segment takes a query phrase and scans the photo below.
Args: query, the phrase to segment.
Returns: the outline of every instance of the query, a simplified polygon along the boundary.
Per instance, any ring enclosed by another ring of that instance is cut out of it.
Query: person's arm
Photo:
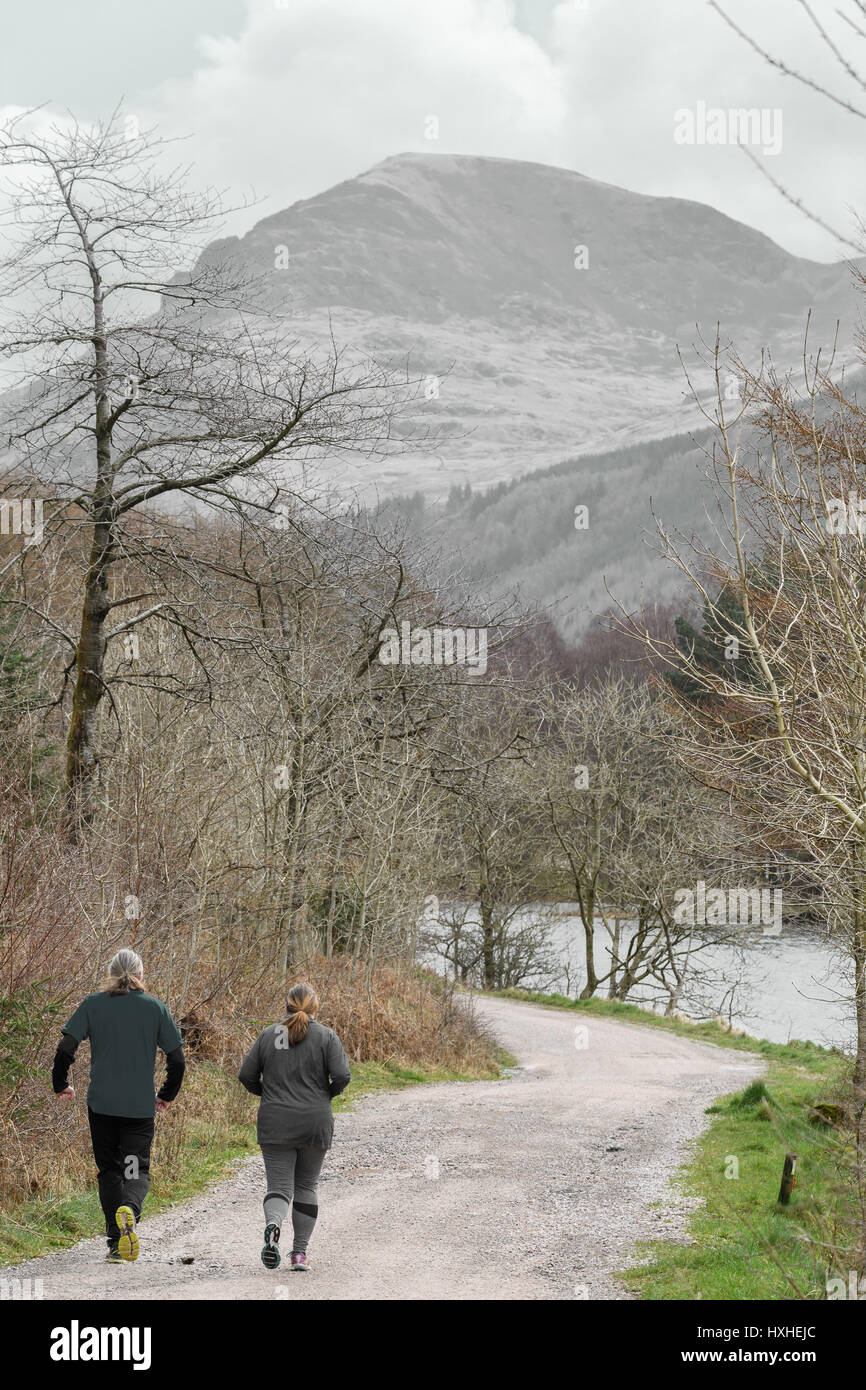
[[[157,1095],[157,1100],[167,1104],[174,1100],[181,1089],[185,1068],[185,1059],[182,1045],[166,1053],[166,1078]]]
[[[74,1094],[74,1088],[70,1086],[68,1080],[69,1070],[79,1044],[79,1040],[64,1032],[54,1057],[52,1071],[52,1085],[54,1093],[58,1095],[69,1093]]]
[[[180,1090],[185,1070],[185,1060],[183,1052],[181,1035],[167,1007],[163,1006],[163,1016],[160,1023],[158,1038],[158,1045],[166,1054],[166,1078],[156,1097],[156,1109],[161,1112],[174,1100]]]
[[[88,1000],[84,999],[61,1030],[62,1036],[55,1054],[52,1070],[52,1087],[55,1094],[64,1098],[74,1098],[75,1094],[74,1087],[68,1083],[69,1070],[79,1043],[89,1036]]]
[[[336,1034],[331,1031],[328,1042],[326,1061],[330,1081],[329,1090],[332,1099],[342,1093],[350,1083],[351,1074],[347,1057],[342,1045]]]
[[[245,1057],[238,1074],[238,1078],[242,1085],[252,1094],[261,1096],[263,1088],[261,1078],[262,1064],[260,1043],[262,1038],[257,1038]]]

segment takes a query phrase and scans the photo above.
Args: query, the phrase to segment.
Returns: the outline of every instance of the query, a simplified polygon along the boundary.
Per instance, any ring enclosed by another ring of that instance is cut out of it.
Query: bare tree
[[[807,363],[799,391],[768,368],[753,376],[741,367],[743,396],[733,416],[729,413],[717,357],[716,445],[710,476],[722,520],[716,544],[691,547],[659,526],[665,552],[695,587],[707,612],[718,614],[726,632],[724,660],[708,662],[692,644],[684,650],[643,633],[648,644],[688,681],[668,685],[683,720],[684,756],[697,774],[724,793],[760,853],[799,856],[810,879],[820,890],[829,926],[850,962],[856,1030],[855,1086],[866,1086],[866,565],[863,542],[865,508],[859,500],[866,421],[857,400],[832,380],[832,364]],[[736,604],[719,602],[722,593],[736,597]]]
[[[776,53],[772,52],[733,19],[719,0],[709,0],[709,5],[739,38],[771,67],[782,75],[824,99],[828,104],[858,119],[866,119],[866,77],[853,54],[853,47],[858,41],[866,43],[866,4],[861,0],[853,0],[853,14],[847,14],[840,8],[835,11],[834,19],[839,23],[839,35],[833,35],[830,25],[820,19],[809,0],[794,0],[807,20],[819,45],[832,56],[843,85],[837,91],[807,70],[793,67]],[[859,243],[832,226],[823,215],[771,175],[767,166],[744,143],[739,148],[783,199],[809,220],[853,251],[862,252],[862,235]],[[858,220],[858,231],[862,232],[862,220]],[[849,86],[850,95],[845,94],[845,83]]]
[[[213,236],[225,209],[219,196],[185,192],[186,171],[163,172],[165,143],[151,133],[140,133],[119,114],[93,128],[52,126],[47,134],[35,134],[33,117],[18,116],[0,132],[0,154],[13,204],[8,220],[14,243],[2,266],[2,282],[10,308],[0,346],[5,357],[20,360],[22,384],[7,418],[15,478],[50,499],[49,527],[74,527],[87,535],[79,630],[66,635],[74,674],[66,762],[70,824],[81,827],[94,817],[94,787],[100,752],[97,716],[106,691],[105,660],[108,643],[150,618],[174,619],[158,592],[126,592],[121,579],[131,553],[158,550],[158,541],[131,518],[159,500],[222,507],[274,505],[289,460],[306,461],[344,450],[369,453],[387,440],[395,387],[391,376],[367,365],[346,366],[338,350],[317,361],[302,352],[281,320],[263,315],[262,286],[224,258],[208,256],[187,270],[203,239]]]
[[[546,691],[551,732],[542,765],[546,819],[552,834],[547,855],[557,882],[575,897],[584,938],[584,983],[579,997],[590,998],[605,984],[609,998],[625,999],[639,985],[667,999],[669,1012],[677,1007],[687,979],[696,983],[702,956],[720,935],[675,919],[676,890],[684,887],[722,857],[718,820],[706,795],[683,770],[676,756],[677,729],[670,711],[649,686],[614,677],[578,689],[556,686]],[[606,965],[598,958],[604,947]]]

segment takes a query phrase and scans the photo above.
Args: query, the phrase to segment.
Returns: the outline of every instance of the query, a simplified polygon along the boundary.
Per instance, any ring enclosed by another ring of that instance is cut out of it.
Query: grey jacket
[[[293,1046],[289,1043],[287,1028],[281,1024],[271,1025],[261,1033],[246,1055],[238,1075],[241,1082],[251,1093],[261,1096],[257,1125],[258,1144],[329,1149],[333,1136],[332,1097],[340,1094],[350,1082],[351,1075],[345,1051],[333,1030],[313,1020],[303,1041]]]

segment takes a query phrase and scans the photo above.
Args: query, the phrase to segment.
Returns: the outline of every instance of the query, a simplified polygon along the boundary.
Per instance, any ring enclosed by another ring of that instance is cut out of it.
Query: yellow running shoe
[[[128,1262],[133,1262],[138,1258],[139,1250],[139,1239],[135,1230],[135,1215],[129,1206],[123,1205],[117,1209],[115,1217],[116,1223],[121,1233],[117,1245],[118,1252],[121,1258]]]

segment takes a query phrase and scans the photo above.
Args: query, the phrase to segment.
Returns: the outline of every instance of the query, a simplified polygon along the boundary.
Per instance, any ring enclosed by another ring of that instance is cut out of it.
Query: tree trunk
[[[854,967],[854,994],[856,1029],[856,1049],[853,1082],[857,1099],[861,1103],[866,1097],[866,837],[861,836],[855,843],[853,854],[851,894],[854,903],[851,927],[851,954]]]
[[[102,284],[90,243],[83,239],[92,283],[95,414],[96,474],[93,496],[93,531],[80,630],[76,654],[76,676],[67,746],[66,770],[68,825],[74,837],[93,821],[95,812],[94,793],[98,759],[97,724],[99,705],[106,690],[103,677],[106,645],[105,626],[109,610],[108,577],[113,556],[115,513],[113,490],[110,384],[111,376],[105,327]]]
[[[110,606],[108,594],[108,576],[113,542],[111,522],[105,519],[97,522],[94,530],[76,658],[77,669],[66,755],[67,801],[70,826],[74,833],[92,822],[95,812],[94,794],[98,760],[97,741],[98,710],[105,690],[103,675],[106,645],[105,626]]]
[[[855,1090],[860,1100],[866,1099],[866,912],[861,907],[855,916],[852,954],[855,974],[856,1054],[853,1078]]]
[[[619,954],[621,931],[621,919],[616,915],[615,920],[615,929],[611,938],[611,966],[608,993],[607,998],[612,1000],[617,998],[618,982],[618,975],[621,965]]]
[[[586,898],[585,907],[581,897],[581,915],[585,941],[585,960],[586,982],[578,997],[582,1000],[594,997],[599,983],[594,960],[594,914],[595,894],[591,889]]]
[[[495,929],[488,909],[482,907],[483,972],[485,989],[495,989],[498,985],[495,956]]]

